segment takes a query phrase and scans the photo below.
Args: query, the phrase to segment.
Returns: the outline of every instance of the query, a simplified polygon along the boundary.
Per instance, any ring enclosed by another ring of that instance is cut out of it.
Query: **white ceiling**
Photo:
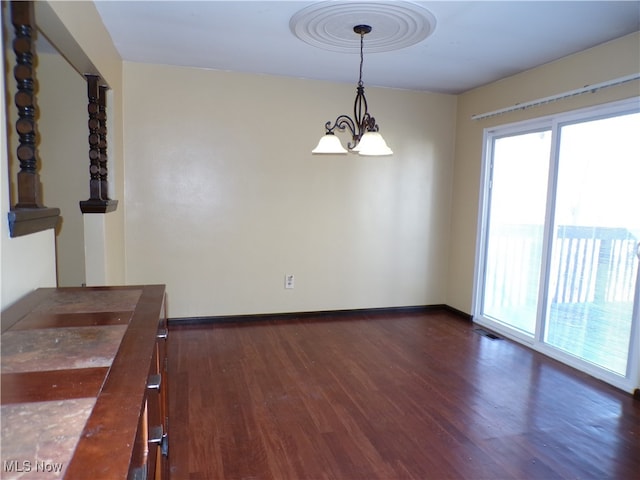
[[[379,86],[457,94],[625,35],[640,30],[640,1],[513,1],[416,1],[411,3],[430,10],[437,22],[433,33],[420,43],[392,52],[367,53],[365,45],[363,78],[365,86]],[[289,27],[290,18],[302,9],[320,2],[306,1],[245,0],[225,1],[96,1],[97,8],[122,58],[128,61],[296,77],[356,84],[358,77],[359,53],[337,53],[312,46],[298,39]],[[359,45],[359,37],[354,34],[354,44]]]

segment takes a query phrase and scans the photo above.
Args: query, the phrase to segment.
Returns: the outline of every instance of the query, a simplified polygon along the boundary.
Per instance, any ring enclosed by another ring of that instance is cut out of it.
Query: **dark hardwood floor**
[[[325,315],[299,320],[289,317],[277,320],[170,327],[169,343],[170,395],[170,459],[172,479],[604,479],[640,479],[640,400],[509,341],[478,335],[471,323],[447,312],[382,314]]]

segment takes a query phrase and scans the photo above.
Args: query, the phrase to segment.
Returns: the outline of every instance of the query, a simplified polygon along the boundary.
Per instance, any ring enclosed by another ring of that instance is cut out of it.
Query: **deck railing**
[[[551,278],[558,279],[552,297],[554,303],[617,302],[633,302],[637,263],[635,252],[636,238],[625,228],[616,228],[573,226],[562,226],[557,229],[556,246],[553,256]]]
[[[635,252],[638,239],[628,229],[622,228],[579,226],[558,226],[552,253],[550,277],[551,281],[549,298],[552,303],[633,302],[638,263]],[[533,293],[527,286],[538,285],[540,270],[538,262],[541,254],[543,234],[541,225],[510,225],[491,231],[490,255],[495,261],[488,265],[486,273],[485,305],[507,307],[535,303],[535,299],[529,298]]]

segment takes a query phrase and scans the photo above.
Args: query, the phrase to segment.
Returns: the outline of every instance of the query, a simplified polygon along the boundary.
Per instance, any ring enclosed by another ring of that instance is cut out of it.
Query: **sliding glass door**
[[[640,138],[640,115],[637,101],[584,112],[574,113],[486,132],[486,147],[478,255],[476,269],[475,320],[624,388],[635,367],[630,361],[638,318],[638,271],[640,240]]]
[[[495,137],[491,143],[491,161],[488,181],[490,208],[488,212],[488,234],[487,238],[485,284],[483,303],[485,315],[518,330],[531,335],[535,332],[544,235],[545,211],[551,140],[550,129]]]
[[[630,343],[634,299],[636,287],[638,260],[636,256],[636,246],[640,238],[640,139],[640,114],[636,113],[559,126],[558,174],[555,201],[550,278],[548,294],[549,302],[544,339],[546,343],[622,376],[626,373]]]

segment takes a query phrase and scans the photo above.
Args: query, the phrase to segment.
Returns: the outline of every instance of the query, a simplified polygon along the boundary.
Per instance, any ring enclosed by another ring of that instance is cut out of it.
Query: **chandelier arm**
[[[332,126],[332,125],[331,121],[327,121],[325,124],[325,130],[327,134],[329,134],[333,133],[333,130],[338,126],[336,125]]]
[[[367,132],[378,132],[379,128],[375,120],[375,118],[368,113],[366,113],[362,123],[363,127],[363,131],[362,134],[366,133]]]
[[[336,119],[336,123],[342,131],[346,127],[348,128],[351,134],[352,138],[352,142],[348,142],[347,145],[348,150],[352,150],[358,144],[359,140],[359,125],[350,117],[346,115],[341,115]]]
[[[333,130],[337,128],[340,131],[344,131],[346,127],[354,137],[356,134],[356,125],[354,121],[349,116],[345,115],[341,115],[336,118],[332,126],[330,121],[325,124],[325,128],[328,133],[333,133]]]

